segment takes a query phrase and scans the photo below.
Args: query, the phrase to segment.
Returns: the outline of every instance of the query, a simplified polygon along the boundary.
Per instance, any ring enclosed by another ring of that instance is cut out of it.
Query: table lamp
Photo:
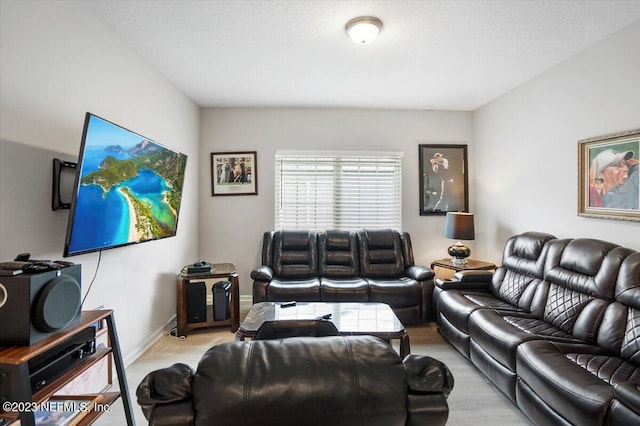
[[[446,216],[444,232],[444,237],[457,240],[475,240],[474,223],[473,213],[455,212],[447,212]],[[460,241],[458,241],[448,248],[448,254],[452,256],[452,263],[455,265],[463,265],[467,263],[466,259],[472,251]]]

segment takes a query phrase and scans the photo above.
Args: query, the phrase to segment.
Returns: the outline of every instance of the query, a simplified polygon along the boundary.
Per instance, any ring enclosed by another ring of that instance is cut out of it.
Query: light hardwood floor
[[[408,328],[411,345],[411,353],[428,355],[445,362],[452,372],[455,382],[454,388],[448,400],[450,412],[447,425],[502,426],[530,425],[528,421],[515,406],[499,391],[469,362],[444,340],[437,331],[435,324],[427,324]],[[190,332],[187,338],[182,340],[169,336],[164,336],[130,366],[126,370],[137,425],[143,425],[147,423],[135,399],[136,388],[146,374],[153,370],[169,366],[176,362],[183,362],[195,368],[203,353],[210,347],[220,343],[234,340],[234,335],[226,329],[206,329]],[[121,400],[117,401],[112,411],[102,416],[95,424],[105,426],[125,425]]]

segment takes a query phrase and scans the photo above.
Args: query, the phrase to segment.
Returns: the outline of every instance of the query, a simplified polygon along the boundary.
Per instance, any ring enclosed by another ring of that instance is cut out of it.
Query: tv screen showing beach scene
[[[64,250],[65,257],[175,236],[177,229],[187,156],[93,114],[87,112],[85,121],[75,184]]]

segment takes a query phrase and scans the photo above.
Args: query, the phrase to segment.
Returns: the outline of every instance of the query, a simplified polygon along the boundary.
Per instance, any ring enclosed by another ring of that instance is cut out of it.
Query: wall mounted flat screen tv
[[[85,120],[75,183],[64,249],[65,257],[176,236],[187,156],[88,112]]]

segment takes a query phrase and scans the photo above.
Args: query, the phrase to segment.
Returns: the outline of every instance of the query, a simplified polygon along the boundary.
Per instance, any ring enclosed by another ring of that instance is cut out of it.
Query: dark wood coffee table
[[[254,337],[259,327],[266,321],[302,319],[317,319],[331,313],[329,320],[333,322],[341,335],[372,335],[389,342],[394,339],[400,339],[400,355],[403,359],[410,351],[410,342],[408,333],[389,305],[382,303],[337,303],[315,302],[297,302],[294,306],[284,307],[282,302],[261,302],[253,305],[247,316],[236,332],[236,341]]]

